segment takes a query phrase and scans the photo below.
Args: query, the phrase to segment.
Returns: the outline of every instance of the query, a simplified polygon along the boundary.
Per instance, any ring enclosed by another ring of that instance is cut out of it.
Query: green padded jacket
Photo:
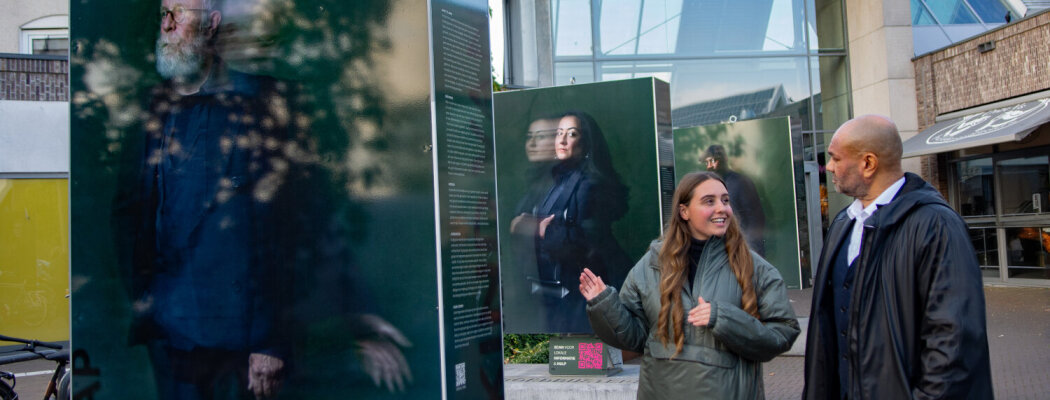
[[[587,303],[588,317],[597,336],[605,342],[620,349],[643,353],[637,399],[764,399],[764,393],[761,364],[790,349],[800,332],[798,322],[787,297],[785,285],[779,272],[765,260],[753,252],[754,268],[754,285],[758,299],[760,319],[756,319],[741,309],[741,289],[730,267],[723,237],[712,237],[707,243],[700,259],[693,284],[682,289],[682,301],[686,313],[697,305],[699,295],[711,304],[710,323],[705,327],[696,327],[683,320],[685,343],[681,353],[675,355],[675,343],[662,344],[655,333],[660,307],[659,285],[661,274],[658,258],[661,242],[654,241],[647,252],[631,270],[618,296],[616,289],[611,286]]]

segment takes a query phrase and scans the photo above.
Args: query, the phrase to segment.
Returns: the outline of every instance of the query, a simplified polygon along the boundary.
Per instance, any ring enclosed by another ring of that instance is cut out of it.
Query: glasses
[[[209,11],[208,9],[198,8],[186,8],[181,5],[177,5],[171,9],[162,6],[159,13],[162,21],[166,19],[170,15],[177,24],[182,24],[186,23],[189,17],[188,11]]]

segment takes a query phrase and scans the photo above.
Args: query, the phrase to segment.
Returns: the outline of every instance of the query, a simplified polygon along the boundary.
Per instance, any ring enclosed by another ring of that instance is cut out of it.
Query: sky
[[[491,10],[490,27],[490,45],[495,78],[497,82],[503,84],[504,58],[504,35],[503,0],[489,0],[489,6]]]

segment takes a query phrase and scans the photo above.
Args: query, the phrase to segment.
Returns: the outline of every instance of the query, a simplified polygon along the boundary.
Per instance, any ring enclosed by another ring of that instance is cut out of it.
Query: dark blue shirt
[[[157,206],[155,210],[156,244],[154,250],[159,268],[150,285],[154,303],[153,319],[173,347],[183,350],[202,348],[263,352],[273,345],[276,311],[270,283],[280,258],[277,237],[281,231],[274,223],[273,200],[277,194],[262,195],[257,184],[263,176],[277,176],[269,164],[265,139],[280,139],[276,132],[259,123],[269,117],[267,106],[274,92],[259,93],[259,78],[231,72],[229,81],[220,86],[206,86],[195,95],[167,97],[170,107],[163,110],[161,136],[147,148],[155,169]]]
[[[208,136],[206,120],[211,107],[185,99],[175,106],[164,125],[160,163],[158,170],[159,204],[157,215],[157,248],[164,259],[176,264],[179,260],[171,260],[190,248],[189,238],[192,228],[191,217],[203,214],[206,201],[206,170],[207,160],[205,146]]]
[[[836,332],[833,336],[837,345],[837,360],[840,392],[841,398],[846,399],[849,380],[848,341],[848,335],[850,301],[853,291],[854,276],[855,269],[848,261],[848,250],[850,238],[847,236],[846,240],[843,240],[836,251],[832,266],[831,282],[833,291],[832,313]],[[850,232],[853,222],[845,231]]]

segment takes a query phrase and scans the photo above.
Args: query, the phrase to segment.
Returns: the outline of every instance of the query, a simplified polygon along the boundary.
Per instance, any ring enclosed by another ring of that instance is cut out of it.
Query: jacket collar
[[[704,249],[704,254],[701,258],[701,260],[709,259],[710,257],[727,256],[725,250],[725,244],[724,237],[718,236],[711,236],[707,241],[707,243]],[[649,267],[660,271],[659,255],[662,245],[662,239],[656,239],[651,242],[649,250],[650,255],[649,260]]]
[[[899,222],[917,207],[929,204],[941,204],[947,207],[947,203],[943,198],[933,187],[916,175],[910,172],[905,174],[905,182],[891,202],[878,208],[864,223],[870,226],[890,226]],[[850,224],[846,223],[849,218],[845,208],[836,215],[826,236],[824,246],[830,249],[837,249],[848,235]],[[819,263],[818,271],[826,271],[831,260],[829,259],[832,252],[823,251]],[[822,272],[818,272],[817,280],[822,283],[826,278]]]
[[[866,221],[866,225],[879,226],[887,226],[895,224],[904,219],[910,212],[919,207],[932,204],[940,204],[948,207],[947,203],[937,190],[918,176],[910,172],[905,174],[905,182],[891,202],[881,207]]]

